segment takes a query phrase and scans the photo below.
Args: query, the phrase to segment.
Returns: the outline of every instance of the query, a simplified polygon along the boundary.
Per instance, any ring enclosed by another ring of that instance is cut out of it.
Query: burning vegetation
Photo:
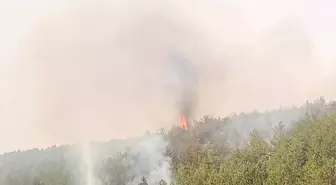
[[[180,123],[180,127],[183,129],[188,129],[188,122],[185,116],[183,114],[181,117]]]
[[[197,100],[198,75],[198,72],[195,67],[191,62],[182,56],[178,56],[173,57],[173,62],[175,65],[177,76],[180,83],[180,85],[178,89],[180,92],[180,97],[178,107],[180,115],[180,127],[183,129],[188,129],[189,125],[189,121],[192,119]]]

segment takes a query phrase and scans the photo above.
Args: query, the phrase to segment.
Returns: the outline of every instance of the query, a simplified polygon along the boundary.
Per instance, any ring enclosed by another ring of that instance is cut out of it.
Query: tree
[[[162,179],[158,182],[158,185],[167,185],[167,182]]]
[[[142,181],[138,184],[141,185],[148,185],[148,184],[145,177],[142,177],[141,180]]]

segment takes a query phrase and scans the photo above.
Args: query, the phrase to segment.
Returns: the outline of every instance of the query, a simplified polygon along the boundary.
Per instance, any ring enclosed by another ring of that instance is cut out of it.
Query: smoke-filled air
[[[324,185],[336,184],[336,50],[335,2],[326,0],[317,1],[311,0],[252,0],[248,1],[236,0],[99,0],[0,0],[0,185],[246,185]]]

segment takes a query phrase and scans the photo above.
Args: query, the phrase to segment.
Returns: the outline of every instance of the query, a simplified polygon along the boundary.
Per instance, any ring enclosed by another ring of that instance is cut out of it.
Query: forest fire
[[[186,118],[183,114],[180,121],[180,127],[183,129],[187,129],[188,127],[188,123]]]
[[[174,54],[172,59],[179,82],[176,87],[176,90],[179,94],[177,107],[180,118],[180,128],[185,130],[190,129],[189,121],[193,118],[194,110],[196,106],[197,99],[198,75],[198,71],[196,67],[186,58],[178,53]]]

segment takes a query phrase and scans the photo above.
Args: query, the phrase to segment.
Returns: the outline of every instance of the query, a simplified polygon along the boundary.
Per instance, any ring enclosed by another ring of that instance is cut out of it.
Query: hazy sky
[[[105,140],[135,135],[164,126],[177,124],[178,112],[177,101],[181,84],[171,60],[171,55],[180,55],[192,62],[199,74],[198,98],[195,109],[195,117],[202,116],[206,114],[224,116],[232,112],[270,109],[294,104],[298,105],[321,96],[331,99],[336,98],[336,57],[334,53],[336,46],[336,28],[332,21],[336,18],[335,8],[336,4],[333,0],[290,0],[273,1],[269,0],[173,0],[169,1],[157,0],[103,0],[99,1],[87,0],[58,1],[44,0],[0,0],[0,152],[74,142],[83,137],[95,140]]]

